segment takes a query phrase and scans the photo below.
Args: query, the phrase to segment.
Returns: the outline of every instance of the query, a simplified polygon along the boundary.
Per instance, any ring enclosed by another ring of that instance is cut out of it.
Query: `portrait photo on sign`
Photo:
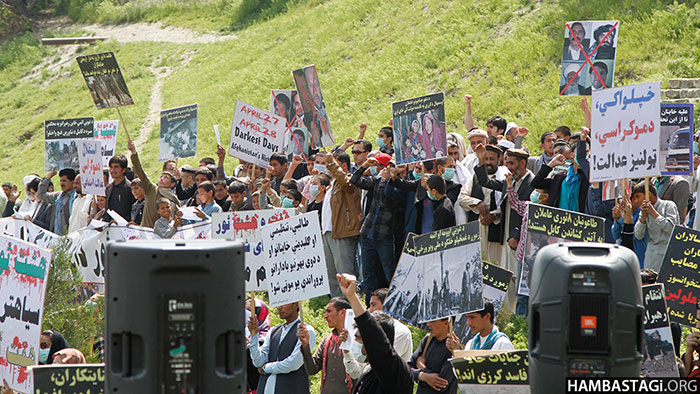
[[[197,140],[197,104],[185,106],[161,111],[160,142],[159,161],[173,160],[175,159],[196,156]]]
[[[560,80],[559,95],[566,96],[589,95],[595,90],[609,88],[613,86],[615,59],[619,22],[615,21],[570,21],[565,24],[564,35],[564,42]]]
[[[303,111],[299,94],[294,90],[272,90],[271,98],[270,111],[276,115],[281,116],[286,119],[286,125],[284,135],[284,151],[287,155],[290,161],[294,155],[301,155],[305,161],[309,154],[311,137],[303,121]]]
[[[443,157],[447,155],[444,98],[442,93],[435,94],[393,103],[392,107],[394,135],[393,136],[396,160],[397,165],[419,162]]]
[[[328,113],[321,89],[316,69],[314,65],[310,65],[292,72],[302,109],[303,113],[303,123],[310,133],[311,137],[310,145],[312,150],[328,146],[333,145],[335,142]]]

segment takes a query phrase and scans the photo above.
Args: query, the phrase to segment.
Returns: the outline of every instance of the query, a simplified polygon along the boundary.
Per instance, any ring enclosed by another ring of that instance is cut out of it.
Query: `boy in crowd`
[[[153,230],[160,238],[172,238],[175,234],[180,226],[182,226],[183,222],[181,215],[175,215],[175,219],[171,219],[172,215],[172,211],[171,202],[164,198],[157,201],[157,211],[160,216],[155,222]]]

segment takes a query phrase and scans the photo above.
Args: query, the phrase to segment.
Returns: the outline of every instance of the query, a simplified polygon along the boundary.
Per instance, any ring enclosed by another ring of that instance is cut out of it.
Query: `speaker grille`
[[[610,301],[609,296],[600,295],[578,294],[572,294],[570,297],[570,325],[568,347],[570,352],[601,353],[609,353],[610,349],[609,339],[610,335],[610,318],[609,309]]]

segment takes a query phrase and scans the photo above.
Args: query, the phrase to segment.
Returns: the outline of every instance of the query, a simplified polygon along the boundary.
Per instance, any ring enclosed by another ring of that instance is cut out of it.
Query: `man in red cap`
[[[360,232],[361,260],[361,267],[364,277],[364,288],[368,299],[370,293],[379,288],[388,287],[396,267],[396,261],[393,246],[394,242],[392,221],[395,210],[401,203],[398,190],[389,185],[390,175],[388,166],[392,156],[384,153],[380,153],[364,162],[355,172],[350,181],[360,188],[368,191],[368,203]],[[369,171],[369,176],[365,176],[365,171]]]

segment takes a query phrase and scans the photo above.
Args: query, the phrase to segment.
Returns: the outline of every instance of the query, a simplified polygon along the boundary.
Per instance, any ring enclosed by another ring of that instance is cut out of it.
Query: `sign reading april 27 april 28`
[[[280,222],[268,224],[262,227],[264,252],[266,257],[265,265],[268,276],[268,292],[270,299],[270,306],[274,307],[304,300],[330,293],[327,271],[318,215],[315,211],[295,217]]]
[[[270,155],[282,152],[286,122],[284,118],[237,100],[235,110],[230,140],[229,153],[232,156],[265,168],[269,165]]]
[[[660,175],[660,153],[659,149],[660,139],[660,82],[647,83],[594,91],[592,97],[592,136],[590,181],[594,182],[628,178],[640,178]]]

